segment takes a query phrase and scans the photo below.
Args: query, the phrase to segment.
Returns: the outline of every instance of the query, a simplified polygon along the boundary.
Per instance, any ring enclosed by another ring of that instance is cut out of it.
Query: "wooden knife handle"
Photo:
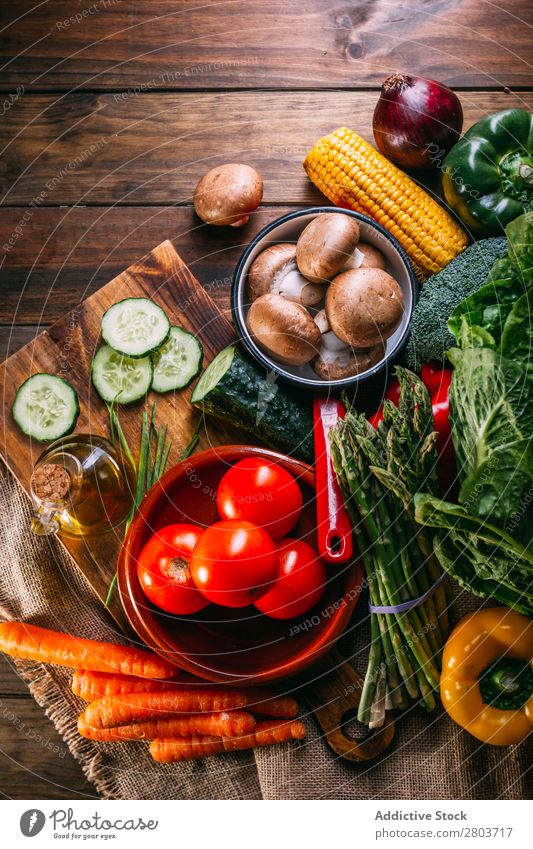
[[[353,717],[359,704],[363,685],[363,680],[353,667],[336,651],[328,652],[327,659],[313,668],[313,678],[302,691],[302,696],[312,710],[328,745],[339,757],[354,763],[368,763],[381,755],[392,743],[394,736],[394,722],[391,715],[387,712],[384,726],[362,741],[358,741],[347,736],[344,731],[344,724]]]

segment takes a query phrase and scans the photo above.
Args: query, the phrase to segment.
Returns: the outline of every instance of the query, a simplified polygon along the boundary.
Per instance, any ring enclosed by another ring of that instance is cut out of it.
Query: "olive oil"
[[[59,439],[49,446],[36,463],[30,482],[31,494],[34,506],[34,515],[31,528],[34,533],[40,535],[59,533],[69,537],[80,537],[101,534],[122,523],[131,511],[135,490],[135,471],[131,463],[118,447],[105,438],[89,434],[73,434]]]

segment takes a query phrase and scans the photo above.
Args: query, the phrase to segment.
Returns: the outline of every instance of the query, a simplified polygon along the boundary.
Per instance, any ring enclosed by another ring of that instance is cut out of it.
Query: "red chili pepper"
[[[388,385],[385,394],[385,399],[389,400],[396,406],[398,405],[400,398],[400,386],[399,381],[395,378],[393,378]],[[376,412],[369,417],[369,423],[376,429],[381,421],[383,421],[383,402]]]
[[[381,421],[383,421],[383,404],[381,404],[377,411],[369,417],[369,422],[375,430]]]
[[[401,392],[400,388],[400,384],[397,378],[393,378],[388,385],[385,394],[386,399],[391,401],[396,407],[400,400],[400,396]]]
[[[450,369],[443,368],[440,364],[432,363],[427,363],[422,366],[420,374],[422,381],[432,396],[438,391],[445,375],[448,375],[448,381],[451,374]]]
[[[440,383],[437,389],[431,397],[434,422],[434,427],[438,434],[437,447],[440,459],[453,459],[455,455],[451,435],[451,429],[449,419],[449,392],[452,372],[448,370],[442,370],[440,377]]]
[[[449,391],[452,375],[452,370],[446,368],[438,367],[430,363],[422,366],[421,377],[430,394],[431,398],[435,429],[438,433],[437,449],[441,458],[448,460],[454,458],[454,454],[449,419]],[[384,397],[397,405],[400,397],[400,387],[397,379],[393,379],[388,386]],[[370,423],[375,429],[383,418],[383,403],[375,413],[368,418]]]

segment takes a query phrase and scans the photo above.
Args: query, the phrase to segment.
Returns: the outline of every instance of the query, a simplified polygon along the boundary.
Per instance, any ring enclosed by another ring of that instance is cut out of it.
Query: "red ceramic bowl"
[[[304,510],[300,521],[292,535],[305,538],[311,545],[315,544],[314,472],[307,464],[269,450],[250,446],[224,446],[199,453],[170,469],[148,494],[124,541],[118,563],[118,582],[123,607],[133,629],[149,647],[181,668],[208,681],[254,685],[277,680],[301,672],[328,650],[341,635],[348,623],[359,596],[361,573],[355,564],[339,567],[329,567],[329,579],[324,595],[316,607],[297,619],[281,621],[267,618],[253,607],[233,609],[211,605],[193,616],[179,617],[167,614],[153,606],[144,595],[137,577],[137,556],[152,533],[162,527],[175,522],[191,522],[205,527],[218,519],[215,500],[216,489],[223,474],[236,461],[251,455],[268,458],[280,464],[297,478],[304,497]]]

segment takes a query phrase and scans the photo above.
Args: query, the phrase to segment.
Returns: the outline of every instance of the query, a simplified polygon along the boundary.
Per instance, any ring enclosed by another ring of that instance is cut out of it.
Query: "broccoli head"
[[[410,336],[406,350],[406,359],[408,366],[418,372],[422,364],[432,360],[443,361],[447,350],[455,344],[455,339],[448,329],[447,323],[450,315],[454,309],[461,301],[484,285],[494,262],[507,253],[507,240],[503,237],[485,239],[476,242],[467,248],[440,272],[428,279],[422,288],[419,300],[413,312]]]

